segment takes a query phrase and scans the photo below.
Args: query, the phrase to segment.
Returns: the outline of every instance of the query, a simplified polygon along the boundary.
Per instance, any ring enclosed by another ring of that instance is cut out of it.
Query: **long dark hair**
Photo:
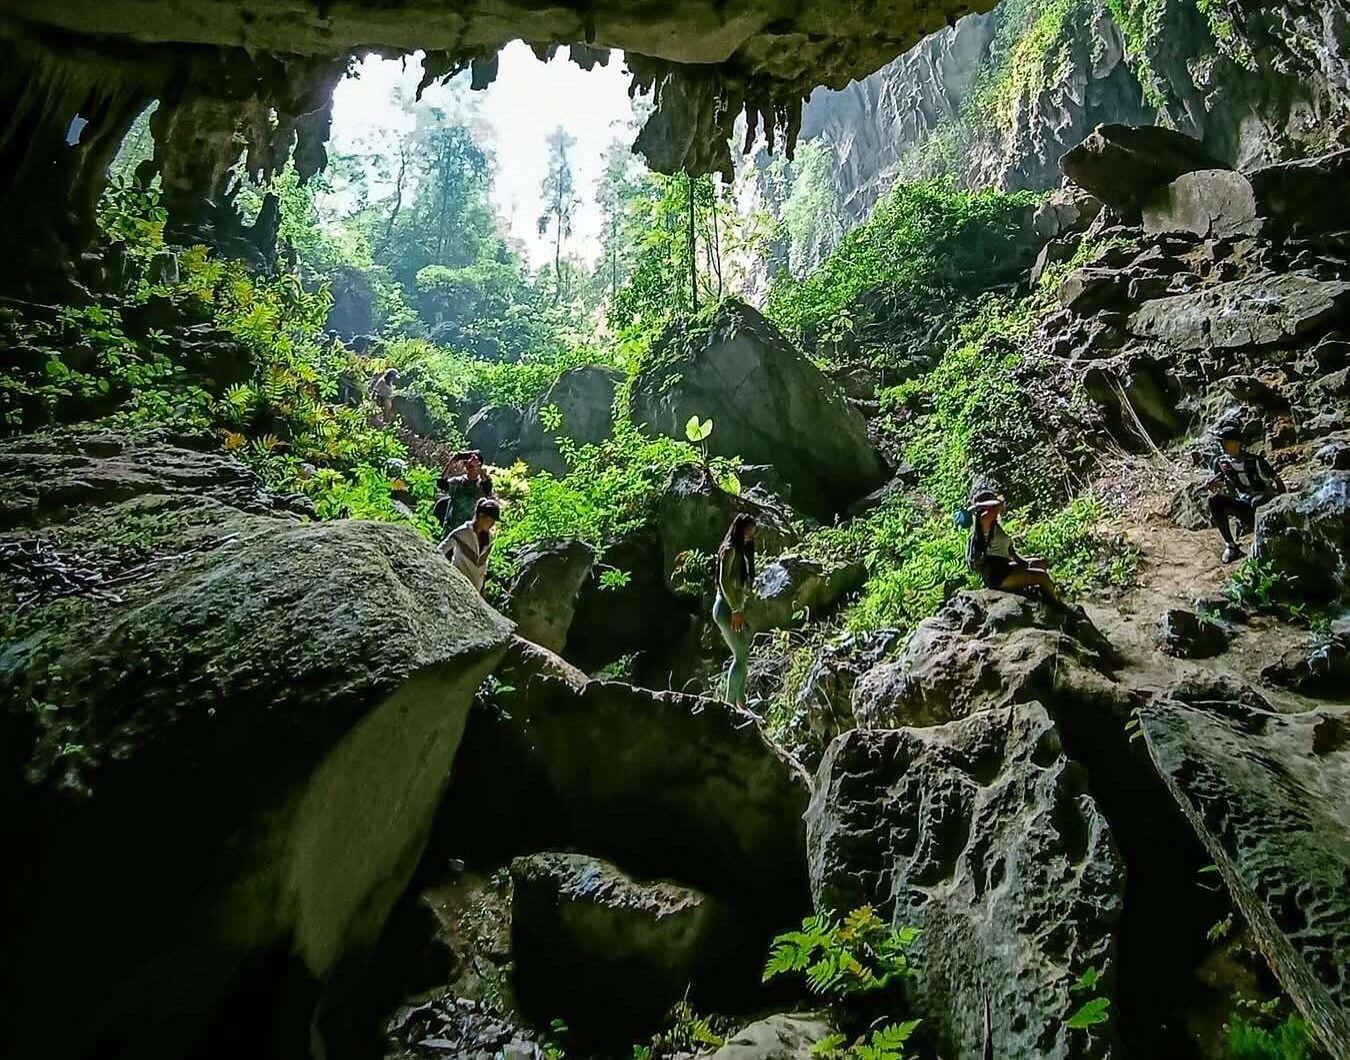
[[[719,556],[732,549],[738,556],[738,574],[743,585],[754,580],[755,573],[755,548],[754,541],[746,538],[746,529],[756,523],[751,513],[741,512],[734,517],[723,540],[719,549]]]

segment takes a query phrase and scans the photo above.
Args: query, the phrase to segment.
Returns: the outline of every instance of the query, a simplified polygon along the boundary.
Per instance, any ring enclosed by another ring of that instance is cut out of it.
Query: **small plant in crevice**
[[[1302,1020],[1291,1014],[1282,1014],[1282,1004],[1278,998],[1263,1002],[1240,997],[1235,1000],[1234,1011],[1224,1026],[1223,1053],[1225,1060],[1317,1060],[1322,1054],[1316,1049],[1310,1030]]]
[[[1070,987],[1070,994],[1079,1001],[1079,1005],[1064,1022],[1069,1029],[1082,1031],[1090,1036],[1094,1028],[1106,1024],[1110,1018],[1110,999],[1097,993],[1100,988],[1100,971],[1095,967],[1088,967]]]
[[[840,919],[826,912],[803,919],[800,930],[777,935],[763,973],[764,982],[782,976],[799,976],[811,992],[829,1004],[832,1018],[841,1031],[818,1045],[816,1054],[832,1058],[853,1057],[859,1060],[902,1060],[909,1039],[920,1021],[901,1019],[907,1009],[906,986],[916,975],[907,953],[920,932],[913,928],[892,929],[871,906],[862,906]]]

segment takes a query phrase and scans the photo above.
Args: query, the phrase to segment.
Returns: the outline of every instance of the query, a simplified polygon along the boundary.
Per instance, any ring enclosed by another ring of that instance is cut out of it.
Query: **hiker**
[[[448,555],[453,566],[465,575],[481,595],[483,590],[494,534],[494,527],[500,517],[500,505],[494,498],[485,498],[478,499],[472,518],[455,528],[441,543],[442,551]]]
[[[716,567],[716,594],[712,616],[733,655],[726,683],[725,701],[737,706],[745,707],[750,639],[750,632],[746,625],[745,607],[755,577],[754,561],[756,526],[753,516],[747,513],[738,513],[734,518],[719,548]]]
[[[970,537],[967,546],[967,562],[980,576],[985,587],[1007,591],[1017,591],[1029,588],[1039,588],[1052,602],[1057,600],[1056,590],[1043,559],[1021,557],[1016,551],[1011,538],[999,523],[999,516],[1004,509],[1004,502],[994,491],[985,489],[978,492],[973,497],[970,512],[972,516]]]
[[[392,420],[392,400],[397,382],[399,377],[396,369],[391,367],[376,376],[371,385],[370,392],[372,396],[381,409],[386,421]]]
[[[1236,516],[1241,527],[1254,530],[1256,509],[1275,495],[1286,491],[1286,485],[1264,456],[1245,450],[1240,427],[1228,425],[1215,433],[1221,449],[1211,464],[1212,477],[1204,484],[1212,492],[1208,504],[1213,524],[1224,540],[1223,563],[1233,563],[1243,554],[1235,542],[1229,516]]]
[[[475,450],[456,453],[447,466],[446,473],[438,483],[438,490],[443,494],[436,503],[433,513],[440,521],[443,530],[454,528],[471,518],[480,499],[493,496],[493,482],[484,469],[481,453]]]

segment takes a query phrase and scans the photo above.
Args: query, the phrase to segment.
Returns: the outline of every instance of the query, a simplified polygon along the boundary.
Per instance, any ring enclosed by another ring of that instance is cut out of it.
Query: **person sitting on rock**
[[[472,517],[479,499],[493,496],[493,482],[484,469],[481,453],[475,450],[457,453],[451,459],[445,475],[438,483],[438,489],[442,494],[433,511],[445,530],[458,526]],[[459,468],[457,473],[450,473]]]
[[[491,498],[480,498],[476,505],[473,518],[456,527],[441,543],[441,550],[450,557],[452,565],[466,576],[481,595],[483,590],[490,555],[494,538],[494,528],[500,517],[500,507],[498,502]]]
[[[1222,563],[1231,563],[1241,558],[1241,551],[1235,542],[1229,516],[1236,516],[1240,524],[1249,530],[1254,528],[1256,509],[1275,495],[1286,491],[1286,485],[1264,456],[1245,450],[1240,427],[1227,426],[1215,433],[1221,450],[1211,465],[1212,476],[1205,484],[1212,492],[1209,501],[1209,509],[1213,523],[1225,542]]]
[[[712,616],[733,656],[726,683],[725,701],[737,706],[745,707],[748,673],[750,634],[746,623],[745,608],[755,575],[755,548],[756,524],[752,515],[739,512],[734,518],[719,548],[716,567],[716,593]]]
[[[1005,507],[1003,499],[990,489],[977,491],[972,500],[973,521],[967,548],[967,562],[978,573],[985,587],[1006,591],[1019,591],[1032,588],[1038,589],[1051,601],[1057,600],[1056,588],[1042,559],[1021,557],[1016,551],[1011,538],[1000,524],[999,517]]]

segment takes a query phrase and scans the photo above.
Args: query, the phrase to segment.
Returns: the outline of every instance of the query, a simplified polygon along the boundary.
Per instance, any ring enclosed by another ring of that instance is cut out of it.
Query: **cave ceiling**
[[[554,4],[517,0],[0,0],[0,35],[68,41],[72,48],[134,49],[140,55],[200,54],[209,49],[299,60],[306,64],[375,52],[391,57],[424,50],[427,81],[473,67],[475,87],[485,87],[495,76],[495,54],[509,41],[521,38],[543,57],[562,46],[584,67],[606,59],[606,49],[623,49],[637,91],[654,93],[657,107],[636,145],[655,170],[701,173],[731,169],[726,142],[736,118],[744,112],[752,129],[761,128],[792,146],[803,100],[817,86],[838,88],[879,68],[925,36],[970,11],[992,8],[993,0],[851,0],[580,0]]]

